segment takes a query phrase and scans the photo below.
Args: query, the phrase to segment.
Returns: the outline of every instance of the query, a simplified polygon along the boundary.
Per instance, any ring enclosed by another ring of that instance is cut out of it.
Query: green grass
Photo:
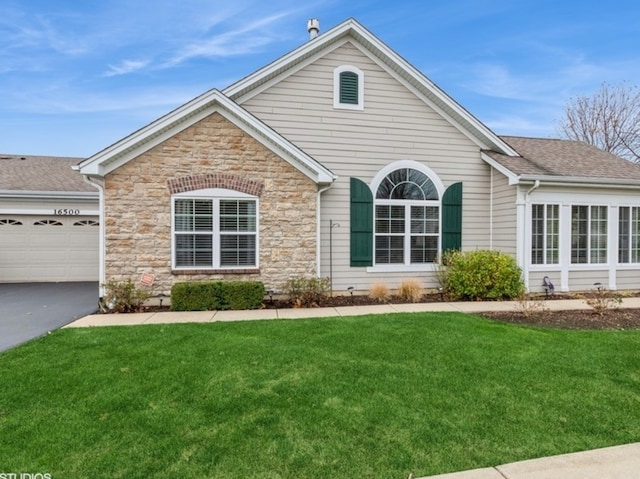
[[[386,478],[406,478],[494,465],[528,458],[640,441],[640,331],[615,332],[543,330],[496,323],[471,316],[437,313],[287,321],[163,325],[62,330],[0,355],[0,472],[48,472],[55,478]]]

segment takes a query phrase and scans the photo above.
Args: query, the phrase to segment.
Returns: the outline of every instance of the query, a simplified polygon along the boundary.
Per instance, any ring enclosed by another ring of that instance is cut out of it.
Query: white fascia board
[[[404,77],[416,88],[428,97],[437,105],[440,101],[444,108],[437,108],[442,115],[443,110],[448,110],[455,116],[461,119],[477,132],[480,138],[485,142],[486,147],[495,149],[509,156],[518,156],[518,153],[514,150],[481,122],[454,100],[421,72],[358,23],[354,22],[352,26],[357,38],[365,48],[372,52],[378,52],[378,56],[394,71]]]
[[[521,177],[510,170],[503,165],[492,158],[486,154],[482,152],[480,157],[488,164],[493,168],[501,173],[508,178],[508,185],[515,185],[520,183]]]
[[[244,96],[246,92],[256,88],[260,92],[262,84],[269,84],[283,72],[291,70],[302,62],[307,63],[310,58],[329,52],[330,47],[335,49],[337,41],[351,35],[361,46],[360,50],[383,63],[388,72],[400,77],[415,90],[420,93],[419,97],[464,132],[469,128],[475,131],[466,135],[484,149],[495,149],[507,155],[518,156],[517,152],[507,144],[418,70],[382,42],[354,19],[349,19],[306,43],[260,70],[248,76],[223,90],[224,94],[241,102],[241,103],[255,94]]]
[[[356,22],[352,18],[320,35],[308,41],[292,51],[253,73],[224,89],[223,93],[230,98],[236,99],[240,96],[243,96],[246,91],[252,89],[285,71],[289,71],[293,66],[321,52],[324,53],[325,49],[339,38],[345,35]]]
[[[98,192],[75,192],[53,191],[38,191],[16,190],[0,190],[0,197],[5,198],[30,199],[59,199],[82,200],[98,200]]]
[[[520,181],[533,182],[538,181],[543,182],[547,185],[560,186],[574,186],[597,187],[603,187],[627,189],[640,189],[640,180],[619,179],[611,178],[572,177],[551,176],[539,175],[521,175],[519,178]]]
[[[329,183],[335,180],[335,175],[312,158],[217,90],[211,90],[136,132],[108,148],[91,157],[79,165],[79,170],[83,175],[103,177],[107,174],[213,113],[218,112],[279,156],[283,158],[314,181],[318,183]]]
[[[158,144],[184,128],[196,122],[188,122],[191,118],[208,105],[220,94],[216,89],[207,92],[192,100],[110,146],[90,157],[78,165],[81,173],[85,175],[103,176],[138,155]],[[175,128],[182,125],[182,128]],[[168,129],[171,133],[167,134]]]

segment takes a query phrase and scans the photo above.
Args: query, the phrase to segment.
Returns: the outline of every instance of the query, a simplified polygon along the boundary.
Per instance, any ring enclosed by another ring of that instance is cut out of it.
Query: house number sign
[[[78,209],[69,209],[65,208],[63,209],[54,209],[54,214],[58,216],[75,216],[80,215],[80,210]]]

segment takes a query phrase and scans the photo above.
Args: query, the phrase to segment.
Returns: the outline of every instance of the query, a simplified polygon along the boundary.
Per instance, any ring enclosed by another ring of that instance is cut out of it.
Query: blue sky
[[[306,20],[318,17],[323,32],[352,16],[498,134],[554,137],[566,103],[573,96],[593,93],[603,82],[636,84],[640,76],[640,2],[628,0],[397,0],[393,1],[329,0],[288,1],[280,0],[110,0],[90,1],[64,0],[2,0],[0,7],[0,153],[88,157],[212,87],[222,89],[307,41]]]

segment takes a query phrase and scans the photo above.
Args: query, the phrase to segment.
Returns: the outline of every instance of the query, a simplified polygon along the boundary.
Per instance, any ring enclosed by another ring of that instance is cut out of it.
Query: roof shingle
[[[11,191],[63,192],[86,192],[97,193],[97,190],[83,180],[82,176],[78,171],[74,171],[72,167],[80,162],[83,158],[56,157],[46,156],[9,155],[0,154],[0,190]]]
[[[640,165],[635,164],[583,142],[570,140],[530,138],[507,136],[500,137],[522,156],[512,157],[492,151],[485,151],[486,154],[518,176],[543,176],[563,178],[578,178],[608,180],[640,180]]]

